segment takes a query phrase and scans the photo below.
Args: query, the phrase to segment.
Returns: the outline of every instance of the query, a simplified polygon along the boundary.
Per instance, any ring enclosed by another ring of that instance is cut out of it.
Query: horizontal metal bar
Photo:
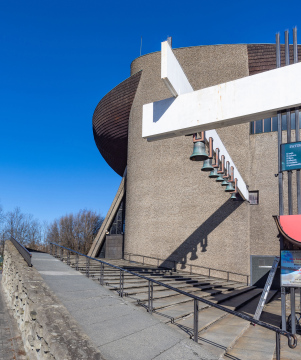
[[[256,324],[287,337],[288,339],[288,343],[291,348],[295,348],[297,345],[297,340],[296,336],[286,331],[284,331],[272,325],[267,324],[259,320],[256,320],[252,317],[229,309],[223,306],[214,303],[208,300],[186,292],[182,290],[169,285],[148,277],[139,274],[129,270],[124,269],[120,267],[106,262],[102,260],[98,259],[79,253],[76,251],[62,246],[55,243],[50,243],[59,247],[70,251],[81,256],[88,258],[111,267],[141,278],[156,284],[164,287],[181,294],[186,295],[186,296],[199,301],[213,307],[243,319],[252,323],[252,324]],[[291,342],[293,338],[294,342]]]
[[[20,243],[14,238],[11,235],[11,241],[16,248],[24,259],[28,264],[28,266],[32,266],[31,262],[31,258],[32,256],[30,252]]]
[[[230,274],[237,275],[245,277],[247,277],[250,275],[238,273],[225,270],[217,269],[203,266],[199,265],[191,264],[187,263],[184,265],[191,266],[192,266],[203,269],[207,269],[207,270],[220,272],[227,273],[229,272]],[[143,255],[130,253],[124,252],[124,255],[131,256],[138,256],[150,259],[158,260],[164,262],[166,262],[179,263],[174,260],[166,260],[159,258]]]

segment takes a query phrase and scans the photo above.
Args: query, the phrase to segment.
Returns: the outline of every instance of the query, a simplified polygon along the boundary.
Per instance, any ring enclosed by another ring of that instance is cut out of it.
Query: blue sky
[[[301,1],[214,1],[148,1],[70,1],[58,0],[20,1],[10,0],[0,2],[0,119],[1,123],[0,142],[0,202],[6,212],[19,205],[24,213],[30,213],[42,221],[51,221],[59,216],[86,208],[105,215],[117,190],[121,179],[105,162],[95,146],[92,130],[92,114],[99,100],[110,90],[130,75],[130,62],[140,55],[140,43],[142,35],[142,54],[159,51],[161,41],[172,35],[174,48],[199,45],[233,43],[275,43],[275,33],[280,31],[283,42],[283,31],[300,25]]]

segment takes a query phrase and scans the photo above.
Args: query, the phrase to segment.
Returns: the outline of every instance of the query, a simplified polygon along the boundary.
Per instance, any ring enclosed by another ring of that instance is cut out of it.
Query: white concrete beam
[[[143,106],[143,115],[142,136],[150,140],[161,139],[230,126],[264,118],[275,116],[279,110],[301,106],[301,63],[297,63],[288,66],[251,76],[181,95],[177,97],[163,100]]]
[[[172,49],[167,41],[161,43],[161,77],[163,81],[171,93],[171,95],[175,97],[182,94],[188,93],[194,91],[190,84],[181,66],[173,53]]]

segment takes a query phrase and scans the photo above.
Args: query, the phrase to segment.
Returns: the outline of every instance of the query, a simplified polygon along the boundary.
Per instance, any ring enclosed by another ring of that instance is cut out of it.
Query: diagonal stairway
[[[275,336],[273,332],[259,326],[254,326],[244,320],[203,303],[199,302],[199,342],[206,350],[215,355],[217,359],[249,360],[274,360]],[[169,285],[222,305],[232,310],[238,310],[249,315],[254,315],[262,290],[252,286],[248,286],[244,283],[215,278],[197,274],[191,274],[181,271],[173,271],[169,269],[122,260],[109,260],[110,263]],[[153,316],[182,332],[186,332],[189,337],[193,337],[193,299],[166,288],[157,284],[153,284]],[[134,276],[130,274],[124,273],[124,293],[129,301],[146,308],[148,300],[148,281]],[[280,325],[280,310],[279,297],[276,291],[270,291],[265,308],[262,315],[261,320],[276,326]],[[120,271],[105,265],[104,272],[104,282],[106,287],[113,291],[119,291]],[[96,261],[90,261],[89,270],[89,277],[96,282],[100,282],[100,263]],[[283,359],[295,360],[300,358],[300,348],[293,350],[287,347],[286,339],[282,337],[284,342],[282,348],[286,355]],[[86,259],[79,258],[78,269],[86,275]],[[76,258],[70,255],[71,267],[75,267]],[[269,302],[275,297],[275,301]]]

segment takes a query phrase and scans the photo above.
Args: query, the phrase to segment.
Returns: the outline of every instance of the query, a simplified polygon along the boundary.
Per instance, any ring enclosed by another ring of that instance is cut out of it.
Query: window
[[[250,205],[258,205],[259,203],[259,191],[249,191],[249,201]]]
[[[278,117],[276,116],[277,117],[268,118],[251,122],[250,125],[250,134],[255,134],[271,132],[278,131]],[[287,130],[287,124],[286,113],[282,113],[282,131]],[[295,131],[295,112],[291,112],[291,129]],[[301,110],[299,113],[299,126],[301,130]]]

